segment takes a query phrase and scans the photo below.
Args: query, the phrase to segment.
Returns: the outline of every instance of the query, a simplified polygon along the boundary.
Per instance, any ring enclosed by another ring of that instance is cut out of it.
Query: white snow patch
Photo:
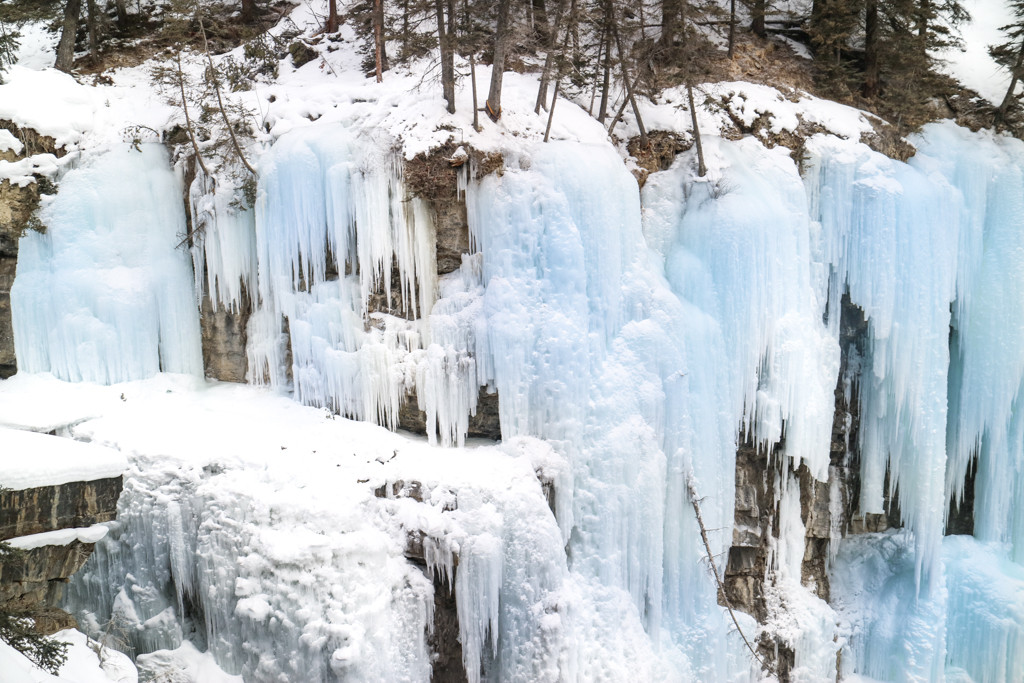
[[[90,527],[61,529],[26,536],[16,537],[9,540],[11,546],[24,550],[29,550],[45,546],[64,546],[76,541],[87,544],[94,544],[103,538],[109,532],[109,527],[104,524],[97,524]]]
[[[87,481],[120,476],[127,467],[127,460],[123,454],[115,450],[92,444],[81,443],[54,436],[0,427],[0,485],[16,490],[79,481]]]

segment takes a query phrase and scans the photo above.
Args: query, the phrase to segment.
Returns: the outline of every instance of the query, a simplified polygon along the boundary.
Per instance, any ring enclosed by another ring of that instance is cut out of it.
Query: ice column
[[[752,439],[762,448],[773,448],[785,435],[785,452],[795,469],[802,462],[820,479],[827,478],[835,385],[839,362],[838,347],[822,323],[825,297],[824,270],[806,209],[806,194],[793,162],[781,151],[768,151],[753,138],[733,143],[710,138],[704,148],[711,169],[704,179],[694,174],[691,156],[682,156],[670,170],[650,176],[644,190],[644,229],[648,242],[664,259],[666,275],[681,303],[679,339],[683,340],[678,376],[683,417],[684,470],[695,472],[706,520],[731,517],[733,468],[738,436]],[[822,662],[834,664],[830,608],[800,586],[800,563],[803,557],[804,536],[797,486],[786,471],[775,484],[782,514],[778,520],[779,538],[772,556],[778,589],[791,609],[799,601],[802,623],[793,620],[781,633],[798,652],[798,665],[815,675],[825,675]],[[666,561],[668,589],[682,601],[700,566],[681,563],[673,570]],[[714,602],[690,606],[685,622],[691,623],[714,608]],[[669,507],[668,519],[686,519],[685,511]],[[731,543],[731,536],[719,539],[725,551]],[[714,462],[729,463],[730,469],[717,469]],[[670,489],[669,501],[684,499]],[[676,541],[666,534],[666,547]]]
[[[219,666],[252,681],[425,681],[431,675],[426,633],[433,596],[429,580],[402,556],[404,537],[382,528],[374,511],[377,502],[365,488],[342,483],[328,495],[307,494],[297,501],[294,490],[268,479],[260,470],[205,468],[168,460],[132,468],[119,504],[118,520],[70,585],[66,602],[84,628],[96,637],[108,632],[137,654],[178,647],[185,637],[213,654]]]
[[[481,293],[479,264],[472,259],[440,284],[436,273],[434,220],[423,199],[407,197],[399,159],[375,143],[359,142],[344,128],[332,126],[327,133],[319,128],[293,132],[281,138],[262,161],[256,212],[256,249],[259,273],[258,292],[265,313],[258,312],[250,324],[250,357],[255,382],[283,383],[280,319],[287,319],[292,355],[291,376],[296,397],[305,404],[330,407],[352,417],[395,428],[401,404],[415,391],[419,407],[427,413],[428,434],[446,444],[464,441],[469,415],[475,412],[480,383],[474,357],[477,333],[473,321]],[[439,292],[447,298],[432,316]]]
[[[217,187],[216,191],[200,169],[189,190],[189,201],[192,223],[192,255],[196,295],[201,296],[204,291],[208,293],[213,310],[223,307],[236,312],[243,303],[243,289],[250,298],[250,306],[257,293],[256,237],[253,210],[245,205],[240,191],[226,183]]]
[[[949,461],[946,470],[946,493],[959,502],[971,459],[977,457],[974,508],[975,536],[981,539],[1012,543],[1015,561],[1024,563],[1024,414],[1024,300],[1024,142],[1007,137],[972,132],[947,123],[927,126],[915,141],[920,151],[914,165],[941,175],[959,190],[963,200],[957,295],[953,308],[949,394],[950,408],[947,442]]]
[[[946,507],[945,484],[945,443],[949,357],[950,302],[955,299],[960,232],[960,209],[956,191],[936,174],[928,174],[869,150],[866,146],[819,136],[808,143],[815,160],[807,176],[812,216],[820,220],[825,257],[832,266],[829,301],[839,302],[844,289],[864,312],[869,324],[869,365],[861,377],[860,394],[861,495],[860,510],[864,513],[882,513],[886,471],[904,523],[915,535],[917,580],[924,574],[931,586],[942,575],[933,571],[938,561]],[[838,328],[838,304],[831,313],[831,323]]]
[[[176,247],[184,237],[185,223],[180,187],[161,145],[143,144],[136,149],[126,143],[94,156],[62,178],[57,195],[44,203],[39,215],[46,228],[45,233],[30,231],[21,240],[16,278],[11,292],[16,351],[21,371],[50,372],[64,380],[109,383],[144,378],[159,372],[202,373],[198,315],[192,293],[192,275],[186,253]]]
[[[686,491],[686,479],[696,477],[706,498],[705,517],[713,530],[713,542],[723,551],[731,542],[734,424],[718,409],[721,389],[707,355],[720,353],[720,331],[712,321],[674,295],[663,276],[661,260],[643,244],[637,186],[610,147],[551,142],[532,149],[519,160],[507,154],[505,171],[468,186],[467,202],[471,231],[483,259],[483,311],[486,351],[477,356],[478,372],[500,392],[503,435],[528,434],[545,438],[570,460],[573,473],[572,492],[559,490],[560,501],[570,500],[559,521],[569,534],[570,596],[565,627],[575,634],[591,633],[565,650],[563,672],[571,681],[617,670],[625,676],[638,652],[652,652],[642,671],[686,679],[695,672],[714,680],[728,677],[731,644],[717,624],[714,582],[702,568],[698,533]]]

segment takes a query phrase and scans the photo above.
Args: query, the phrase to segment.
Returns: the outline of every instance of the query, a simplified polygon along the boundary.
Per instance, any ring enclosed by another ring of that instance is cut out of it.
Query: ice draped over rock
[[[426,202],[410,195],[392,151],[332,123],[289,132],[262,156],[256,206],[246,211],[192,187],[194,281],[173,246],[184,225],[180,189],[159,150],[113,150],[67,175],[43,215],[50,231],[24,237],[13,301],[21,369],[99,382],[142,378],[161,370],[200,371],[194,287],[207,287],[215,306],[253,305],[248,345],[251,381],[291,392],[298,401],[395,428],[402,400],[414,393],[433,443],[462,445],[481,390],[498,392],[503,438],[540,438],[566,466],[558,475],[554,518],[535,491],[514,496],[461,489],[459,505],[426,553],[431,572],[455,571],[463,660],[471,680],[578,681],[611,678],[721,680],[749,678],[748,658],[719,604],[690,500],[696,490],[720,570],[733,540],[735,455],[741,440],[778,452],[786,466],[767,474],[779,505],[770,556],[777,608],[796,616],[773,627],[796,652],[797,673],[813,681],[834,675],[838,650],[846,672],[899,680],[936,680],[964,672],[979,682],[1024,669],[1024,222],[1024,143],[942,124],[928,126],[914,139],[920,153],[905,164],[853,142],[819,135],[808,142],[803,178],[785,149],[767,150],[756,139],[706,141],[709,176],[696,178],[689,153],[648,179],[641,193],[612,146],[557,142],[506,150],[503,172],[476,178],[469,164],[461,176],[473,249],[452,274],[436,275],[433,218]],[[187,484],[142,473],[124,495],[125,515],[74,592],[79,607],[104,602],[98,613],[135,615],[141,647],[173,647],[203,613],[204,642],[230,671],[266,677],[423,676],[428,585],[406,573],[390,546],[373,557],[370,568],[324,570],[323,582],[361,581],[397,634],[385,643],[380,624],[341,596],[306,588],[293,569],[341,561],[345,547],[311,542],[307,551],[258,563],[262,540],[254,525],[275,523],[272,510],[250,510],[200,479]],[[820,482],[829,478],[834,404],[840,364],[839,319],[842,295],[863,311],[868,325],[854,399],[860,402],[859,511],[884,513],[887,493],[898,506],[904,531],[831,540],[833,600],[829,605],[801,587],[805,529],[795,471],[801,464]],[[943,538],[947,508],[975,469],[975,539]],[[272,662],[246,649],[252,626],[273,612],[294,658]],[[235,523],[244,532],[251,563],[235,569],[235,546],[221,535]],[[344,628],[360,630],[361,647],[345,650]],[[387,672],[373,665],[398,651],[408,655]],[[354,533],[384,522],[344,520]],[[215,587],[221,572],[235,583],[225,592]]]
[[[934,680],[966,674],[972,680],[1001,680],[1009,671],[1024,671],[1024,598],[1020,560],[1020,504],[1024,440],[1017,399],[1024,373],[1021,356],[1024,268],[1022,219],[1024,142],[945,124],[929,124],[914,139],[919,153],[904,165],[861,147],[852,148],[818,137],[810,146],[816,158],[808,177],[813,215],[820,219],[827,258],[832,268],[832,301],[845,286],[868,320],[868,357],[860,377],[861,511],[882,513],[885,488],[894,500],[909,537],[844,540],[833,576],[840,621],[856,664],[846,669],[889,680]],[[975,468],[974,537],[991,545],[943,534],[950,501],[961,501],[968,469]],[[1005,601],[1005,612],[991,601]]]

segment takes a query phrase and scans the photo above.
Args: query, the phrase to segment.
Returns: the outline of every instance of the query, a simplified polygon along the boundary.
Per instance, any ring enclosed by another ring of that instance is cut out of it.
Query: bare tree
[[[81,0],[67,0],[65,5],[61,36],[58,44],[55,65],[56,69],[69,73],[72,68],[74,59],[75,39],[81,8]]]
[[[497,22],[494,43],[494,56],[492,62],[492,70],[489,93],[485,104],[489,117],[496,121],[501,117],[501,94],[504,66],[511,37],[511,0],[497,0]]]
[[[328,15],[326,19],[324,30],[327,33],[334,33],[338,31],[339,25],[339,19],[337,7],[337,0],[329,0],[328,5]]]
[[[384,69],[384,44],[383,29],[384,19],[383,0],[374,0],[372,22],[373,22],[374,38],[375,69],[376,81],[381,83]]]
[[[453,46],[454,36],[450,26],[446,25],[444,7],[444,0],[435,0],[435,8],[441,64],[442,83],[443,95],[447,103],[447,111],[452,114],[456,112],[455,99],[454,51]]]

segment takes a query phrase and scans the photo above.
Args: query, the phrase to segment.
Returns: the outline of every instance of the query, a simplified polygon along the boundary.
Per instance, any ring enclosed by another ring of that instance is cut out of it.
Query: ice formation
[[[918,575],[937,561],[944,520],[946,393],[949,347],[950,303],[955,297],[959,227],[954,191],[943,181],[867,149],[818,138],[811,143],[817,162],[809,176],[813,216],[821,221],[824,255],[831,266],[830,301],[838,302],[844,287],[868,320],[870,341],[866,363],[871,371],[861,374],[861,481],[860,508],[863,513],[883,513],[883,490],[888,472],[890,490],[896,489],[902,520],[916,534]],[[832,325],[838,326],[838,306],[833,308]]]
[[[148,377],[158,372],[202,373],[198,318],[187,257],[176,247],[186,232],[179,184],[161,145],[144,144],[135,149],[127,143],[92,158],[62,177],[59,191],[39,212],[46,232],[28,231],[20,243],[17,271],[11,295],[16,352],[20,371],[49,372],[65,380],[110,383]]]
[[[365,498],[373,496],[364,486],[333,487],[329,495],[306,495],[301,507],[259,473],[218,467],[190,468],[171,462],[162,467],[151,461],[130,472],[111,538],[100,545],[90,567],[70,585],[67,602],[82,609],[85,629],[120,634],[133,654],[177,649],[187,638],[212,654],[221,668],[253,680],[299,680],[419,681],[429,679],[429,659],[424,635],[431,594],[428,580],[403,558],[394,536],[379,530]],[[333,495],[345,497],[352,502],[340,506]]]
[[[821,219],[832,270],[832,291],[848,286],[851,299],[865,311],[869,326],[869,373],[861,377],[861,509],[882,513],[884,477],[910,536],[846,539],[841,546],[832,584],[851,597],[839,611],[855,665],[848,670],[887,680],[1010,680],[1024,669],[1024,624],[1019,613],[1019,550],[1022,432],[1016,406],[1022,378],[1020,305],[1024,267],[1020,209],[1024,190],[1021,141],[966,131],[948,123],[928,125],[915,140],[919,153],[904,166],[861,148],[849,149],[821,139],[816,149],[820,157],[812,176],[812,208]],[[960,503],[968,470],[975,467],[974,537],[997,544],[985,547],[969,538],[942,537],[950,502]],[[988,603],[1005,600],[1004,609]]]
[[[394,428],[405,400],[424,410],[431,443],[462,446],[481,390],[499,393],[503,451],[477,456],[507,468],[510,484],[451,483],[403,458],[392,480],[417,478],[424,498],[371,497],[368,481],[297,503],[252,469],[161,467],[155,454],[93,421],[71,430],[135,453],[119,520],[71,592],[70,602],[98,628],[111,617],[129,625],[136,652],[177,649],[186,638],[210,652],[225,670],[262,680],[427,680],[430,664],[425,638],[435,578],[455,584],[462,656],[470,681],[745,680],[757,676],[717,597],[691,503],[695,491],[715,556],[724,557],[733,542],[735,456],[742,441],[771,454],[778,465],[764,475],[775,496],[767,629],[794,651],[796,679],[823,680],[841,671],[886,680],[996,680],[1024,670],[1024,614],[1020,599],[1024,545],[1024,241],[1024,145],[946,124],[925,127],[909,164],[889,159],[856,142],[821,135],[809,141],[803,178],[785,149],[767,150],[756,139],[705,141],[710,174],[696,178],[688,154],[649,178],[641,194],[612,146],[563,141],[505,149],[503,173],[476,177],[472,162],[460,172],[473,248],[454,273],[436,276],[434,220],[425,201],[410,196],[392,148],[328,122],[285,134],[262,156],[256,206],[241,209],[226,189],[211,196],[201,176],[191,187],[193,279],[174,243],[184,227],[179,188],[158,149],[116,149],[68,173],[43,215],[51,231],[23,238],[14,298],[21,369],[106,383],[144,377],[161,370],[198,373],[197,295],[207,292],[214,307],[248,308],[250,380],[290,392],[300,403]],[[830,452],[837,382],[859,406],[859,512],[879,514],[896,505],[905,530],[843,539],[836,525],[829,551],[833,600],[828,604],[802,586],[805,532],[798,468],[836,488]],[[868,321],[857,386],[840,383],[840,301],[845,293]],[[974,472],[975,538],[942,538],[950,502],[961,500],[969,472]],[[403,559],[404,533],[421,533],[426,575]],[[552,516],[532,470],[547,468],[556,490]]]

